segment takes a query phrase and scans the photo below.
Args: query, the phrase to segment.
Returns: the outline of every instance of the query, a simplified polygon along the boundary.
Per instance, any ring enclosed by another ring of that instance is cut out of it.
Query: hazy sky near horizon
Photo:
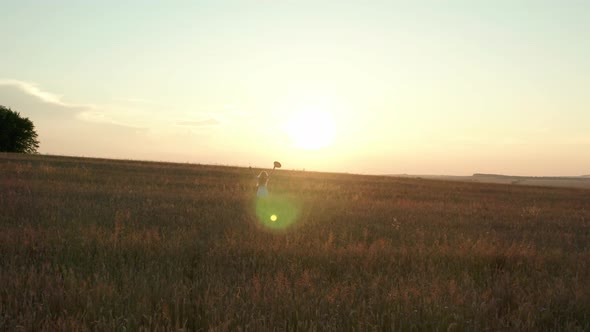
[[[0,0],[0,102],[34,121],[41,140],[40,153],[252,166],[272,166],[272,160],[280,160],[286,168],[376,174],[445,174],[498,173],[520,175],[575,175],[590,174],[590,1],[336,1],[272,0],[228,1],[50,1]]]

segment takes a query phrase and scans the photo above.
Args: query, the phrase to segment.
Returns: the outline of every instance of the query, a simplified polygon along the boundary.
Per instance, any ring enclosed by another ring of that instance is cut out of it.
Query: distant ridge
[[[528,179],[535,180],[572,180],[584,178],[590,178],[590,175],[574,176],[516,176],[508,175],[494,174],[478,173],[474,173],[472,177],[491,177],[498,178],[513,179],[524,180]]]
[[[579,188],[590,189],[590,175],[572,176],[516,176],[497,174],[475,173],[471,176],[460,176],[438,175],[415,175],[403,174],[389,175],[392,176],[410,178],[415,178],[448,181],[470,182],[491,183],[513,185],[542,186],[545,187],[556,187]]]

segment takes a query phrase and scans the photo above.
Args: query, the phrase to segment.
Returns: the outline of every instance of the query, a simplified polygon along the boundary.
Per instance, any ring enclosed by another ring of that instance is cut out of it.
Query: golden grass
[[[271,193],[297,203],[300,208],[298,221],[285,231],[268,231],[256,221],[254,207],[256,169],[211,166],[0,154],[0,330],[188,330],[192,331],[281,330],[455,330],[590,330],[590,190],[530,187],[278,170],[270,183]]]

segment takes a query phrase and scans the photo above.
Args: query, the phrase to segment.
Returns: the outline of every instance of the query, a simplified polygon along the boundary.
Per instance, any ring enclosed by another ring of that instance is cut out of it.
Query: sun
[[[320,110],[308,109],[298,112],[294,112],[288,121],[286,128],[287,133],[295,147],[306,150],[318,150],[330,146],[333,142],[335,138],[336,128],[333,120],[329,113]]]

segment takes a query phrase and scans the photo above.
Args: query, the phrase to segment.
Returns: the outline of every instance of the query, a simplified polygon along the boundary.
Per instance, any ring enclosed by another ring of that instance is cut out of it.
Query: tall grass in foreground
[[[590,330],[590,191],[582,190],[450,182],[351,175],[277,171],[270,185],[273,194],[295,203],[300,209],[297,222],[283,232],[268,231],[256,220],[253,201],[256,170],[222,167],[0,154],[0,330],[185,330],[196,331],[331,330],[335,331],[398,330]]]

